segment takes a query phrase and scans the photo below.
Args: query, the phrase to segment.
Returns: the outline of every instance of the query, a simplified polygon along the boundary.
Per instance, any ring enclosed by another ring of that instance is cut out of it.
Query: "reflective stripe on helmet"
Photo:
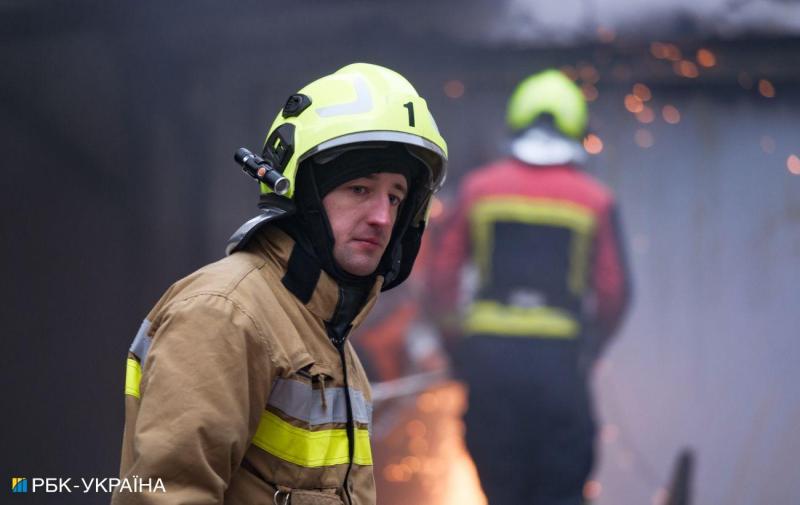
[[[342,115],[366,113],[372,110],[373,105],[372,96],[366,81],[360,76],[355,76],[353,80],[353,84],[356,94],[356,98],[351,102],[336,104],[318,108],[315,112],[321,117],[333,117]]]
[[[394,142],[422,148],[432,153],[442,159],[446,159],[446,154],[434,143],[422,137],[402,132],[388,131],[372,131],[368,132],[359,132],[335,138],[320,144],[302,156],[298,161],[298,163],[321,152],[339,147],[370,142]],[[437,192],[444,180],[445,172],[440,163],[432,163],[432,159],[423,159],[418,156],[432,172],[430,190]]]

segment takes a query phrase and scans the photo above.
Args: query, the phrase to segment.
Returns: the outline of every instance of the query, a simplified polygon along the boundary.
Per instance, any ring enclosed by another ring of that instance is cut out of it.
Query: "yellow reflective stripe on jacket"
[[[126,371],[125,394],[140,398],[140,386],[142,371],[142,367],[146,359],[152,339],[148,334],[151,324],[149,320],[145,319],[140,326],[128,351],[139,359],[127,358]]]
[[[568,286],[573,294],[580,295],[584,288],[591,239],[595,226],[595,218],[591,210],[575,203],[543,198],[532,198],[521,196],[502,195],[495,197],[489,197],[478,200],[470,211],[470,218],[476,262],[480,270],[482,280],[489,279],[491,274],[491,259],[493,251],[493,223],[498,222],[516,222],[567,228],[574,232],[571,244]]]
[[[140,386],[142,371],[140,363],[136,360],[132,358],[128,358],[126,368],[125,394],[140,398]]]
[[[465,321],[465,330],[470,333],[498,334],[512,336],[521,336],[561,338],[575,338],[578,334],[580,328],[578,322],[566,311],[549,307],[539,307],[529,308],[506,306],[496,302],[488,301],[480,301],[472,304]]]
[[[349,463],[348,437],[346,429],[335,429],[311,431],[291,425],[270,411],[264,411],[253,440],[254,445],[279,458],[304,467],[320,467]],[[368,429],[355,429],[355,451],[353,462],[359,465],[372,465],[372,456]]]

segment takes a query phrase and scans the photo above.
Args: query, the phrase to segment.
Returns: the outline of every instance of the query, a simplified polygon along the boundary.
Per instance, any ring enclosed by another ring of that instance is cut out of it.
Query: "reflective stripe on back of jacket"
[[[591,324],[596,338],[604,339],[613,333],[625,309],[629,295],[628,273],[613,196],[605,186],[574,166],[532,166],[515,159],[505,159],[469,173],[462,186],[456,210],[446,229],[433,268],[433,284],[445,314],[451,313],[456,303],[459,271],[470,260],[476,268],[477,286],[463,321],[463,331],[467,334],[573,339],[585,333],[587,324]]]

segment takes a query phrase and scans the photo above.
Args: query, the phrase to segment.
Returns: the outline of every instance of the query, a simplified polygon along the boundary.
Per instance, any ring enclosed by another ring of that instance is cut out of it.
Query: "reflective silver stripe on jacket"
[[[347,408],[344,388],[334,387],[324,389],[325,401],[322,401],[322,389],[314,390],[310,384],[278,378],[275,382],[267,404],[294,418],[306,422],[311,426],[332,423],[347,423]],[[350,394],[354,421],[369,425],[372,417],[372,404],[366,401],[362,391],[350,389]]]
[[[151,324],[146,318],[142,323],[129,349],[129,351],[135,355],[139,360],[143,367],[152,341],[152,338],[148,335]]]

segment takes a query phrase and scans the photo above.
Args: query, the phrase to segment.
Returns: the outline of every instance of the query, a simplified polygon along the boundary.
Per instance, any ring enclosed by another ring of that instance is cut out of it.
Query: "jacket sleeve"
[[[152,343],[146,359],[140,384],[140,402],[135,418],[125,420],[136,424],[130,429],[126,428],[126,437],[130,437],[131,454],[121,470],[121,479],[161,479],[166,492],[127,492],[119,489],[112,497],[111,504],[220,504],[233,472],[241,462],[256,429],[271,386],[273,369],[265,338],[249,315],[226,297],[215,295],[200,295],[169,305],[158,319]]]
[[[596,311],[593,323],[595,343],[595,347],[598,354],[607,344],[613,336],[618,327],[627,308],[631,295],[631,286],[630,277],[618,213],[615,203],[612,200],[600,216],[596,239],[592,281],[596,299]]]

